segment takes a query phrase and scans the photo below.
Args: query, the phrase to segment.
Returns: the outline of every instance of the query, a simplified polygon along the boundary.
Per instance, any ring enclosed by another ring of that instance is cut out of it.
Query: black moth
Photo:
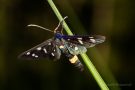
[[[63,29],[63,22],[65,18],[68,18],[66,17],[61,21],[60,21],[58,25],[54,30],[55,31],[52,31],[43,27],[33,24],[27,25],[29,26],[33,26],[41,28],[49,31],[54,32],[54,37],[45,41],[42,43],[26,51],[19,55],[19,58],[30,59],[37,59],[41,58],[48,57],[51,59],[56,60],[60,59],[61,54],[63,54],[70,59],[69,60],[69,61],[82,71],[83,70],[83,66],[79,59],[78,59],[77,55],[80,54],[84,53],[88,50],[85,48],[89,48],[95,46],[97,44],[101,43],[105,41],[105,37],[103,36],[97,35],[93,36],[87,35],[83,36],[79,35],[63,35],[62,31]]]

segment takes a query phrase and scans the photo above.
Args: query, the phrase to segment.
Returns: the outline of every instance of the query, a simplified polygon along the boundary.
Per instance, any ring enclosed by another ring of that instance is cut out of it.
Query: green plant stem
[[[98,72],[95,67],[92,63],[88,56],[85,54],[81,54],[81,58],[82,57],[84,62],[88,68],[89,70],[92,74],[94,78],[98,84],[101,89],[104,90],[109,90],[109,89],[104,81]],[[64,19],[63,18],[62,16],[56,7],[52,0],[47,0],[49,4],[53,10],[57,17],[60,21]],[[68,34],[69,35],[73,35],[67,24],[66,24],[64,20],[63,24],[64,28]]]

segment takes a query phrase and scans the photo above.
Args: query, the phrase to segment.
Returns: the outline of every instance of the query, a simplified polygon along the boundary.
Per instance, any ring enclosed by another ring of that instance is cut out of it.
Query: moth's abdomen
[[[72,62],[72,64],[76,66],[74,67],[76,67],[81,71],[85,70],[84,69],[84,67],[76,55],[70,55],[69,60],[71,64]]]

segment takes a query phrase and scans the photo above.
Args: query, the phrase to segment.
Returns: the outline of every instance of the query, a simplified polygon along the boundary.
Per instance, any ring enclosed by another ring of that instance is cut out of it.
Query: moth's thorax
[[[66,49],[67,51],[67,45],[66,47],[67,44],[63,38],[59,39],[60,38],[56,38],[55,41],[56,45],[58,46],[61,51],[62,49],[63,54]]]

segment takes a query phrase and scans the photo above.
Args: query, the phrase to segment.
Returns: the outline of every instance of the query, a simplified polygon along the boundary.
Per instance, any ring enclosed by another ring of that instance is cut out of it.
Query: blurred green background
[[[33,23],[53,30],[59,22],[57,18],[49,5],[46,0],[0,0],[0,90],[98,90],[100,89],[93,77],[86,67],[85,68],[84,72],[81,72],[72,65],[69,62],[64,56],[56,62],[47,59],[37,60],[21,60],[17,59],[17,56],[24,51],[54,36],[52,33],[42,30],[38,28],[27,28],[26,25]],[[106,36],[106,42],[101,44],[93,48],[88,49],[87,53],[93,63],[111,90],[120,90],[118,89],[126,90],[133,89],[135,78],[135,31],[135,1],[131,0],[53,0],[59,10],[63,16],[68,16],[68,20],[67,18],[66,21],[74,34],[85,35],[93,34],[97,34]],[[81,58],[79,57],[82,62]]]

